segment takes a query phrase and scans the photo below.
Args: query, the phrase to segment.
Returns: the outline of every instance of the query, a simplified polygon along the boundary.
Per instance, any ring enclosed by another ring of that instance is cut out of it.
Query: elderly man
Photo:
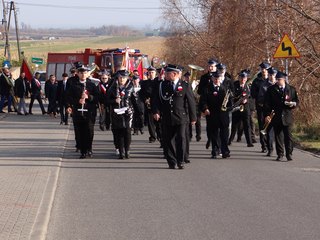
[[[10,70],[8,65],[6,63],[2,68],[2,73],[0,76],[0,93],[1,97],[0,106],[0,113],[4,113],[3,109],[5,101],[6,99],[8,103],[8,112],[13,112],[13,109],[12,111],[11,107],[13,100],[13,82],[11,76]]]
[[[163,149],[170,169],[175,169],[176,165],[180,169],[184,169],[184,159],[186,152],[186,128],[189,121],[193,124],[196,122],[196,107],[193,93],[189,84],[180,79],[181,73],[181,67],[170,64],[169,63],[165,69],[165,80],[159,84],[159,89],[154,96],[154,100],[152,103],[152,110],[155,121],[159,121],[161,116],[163,135]]]
[[[284,154],[284,145],[285,147],[285,152],[287,160],[290,161],[292,160],[293,145],[292,134],[291,132],[293,123],[293,115],[292,110],[298,105],[299,101],[297,93],[294,87],[286,83],[286,74],[281,72],[277,72],[276,77],[277,83],[269,87],[265,95],[264,105],[265,123],[271,123],[274,129],[277,156],[276,161],[282,161]],[[274,117],[270,117],[273,115],[274,113]]]

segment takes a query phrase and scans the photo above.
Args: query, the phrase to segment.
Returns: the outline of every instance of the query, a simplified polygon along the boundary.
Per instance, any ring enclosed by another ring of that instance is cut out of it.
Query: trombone
[[[270,121],[265,123],[262,130],[259,132],[263,135],[266,135],[267,133],[267,129],[272,120],[272,118],[273,118],[275,114],[274,110],[272,110],[270,114]]]

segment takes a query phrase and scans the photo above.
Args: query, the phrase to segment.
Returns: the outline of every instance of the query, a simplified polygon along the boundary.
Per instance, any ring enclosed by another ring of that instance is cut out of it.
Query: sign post
[[[288,59],[291,58],[299,58],[300,56],[300,54],[287,34],[285,34],[279,44],[273,56],[273,58],[285,58],[285,71],[287,75],[289,75],[289,64]],[[288,76],[287,77],[287,82],[288,80]]]

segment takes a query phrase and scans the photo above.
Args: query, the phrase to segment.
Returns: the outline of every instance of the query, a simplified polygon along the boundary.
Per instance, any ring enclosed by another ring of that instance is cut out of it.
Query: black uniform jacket
[[[66,101],[66,97],[67,87],[66,85],[66,88],[65,88],[63,80],[59,80],[61,81],[58,81],[57,90],[57,99],[60,105],[64,105]],[[66,84],[67,86],[67,81]]]
[[[234,84],[234,100],[233,98],[234,107],[238,107],[239,105],[243,105],[244,107],[244,113],[250,113],[250,106],[249,102],[250,96],[250,88],[246,82],[242,88],[239,81],[235,81]],[[247,103],[242,103],[245,101]]]
[[[19,78],[15,80],[15,84],[14,89],[15,95],[20,98],[22,98],[26,96],[28,96],[29,87],[29,83],[27,79],[22,79],[20,76]]]
[[[87,89],[88,98],[85,102],[84,109],[86,109],[89,111],[82,112],[77,110],[82,108],[82,106],[79,102],[80,99],[84,90],[84,85],[80,83],[79,78],[77,81],[73,81],[72,84],[68,85],[67,89],[66,100],[66,107],[72,107],[73,111],[73,115],[74,119],[89,119],[89,117],[92,121],[96,116],[97,105],[98,101],[98,93],[96,85],[88,79],[86,80],[85,89],[86,91]]]
[[[165,80],[159,84],[158,90],[154,92],[154,101],[152,101],[152,110],[153,114],[160,114],[164,125],[174,126],[188,123],[190,121],[196,121],[196,105],[193,93],[189,84],[181,80],[179,80],[174,90],[171,81]]]
[[[132,94],[133,90],[133,86],[131,82],[128,82],[125,87],[121,89],[118,84],[118,81],[115,80],[112,85],[109,89],[107,93],[107,100],[110,106],[111,118],[112,129],[131,128],[132,126],[133,113],[132,100],[133,96]],[[119,114],[115,113],[114,109],[123,108],[123,107],[127,107],[127,109],[124,114]],[[117,96],[118,97],[120,97],[121,101],[119,105],[116,101]]]
[[[230,95],[228,100],[227,107],[227,111],[222,111],[221,108],[226,95],[227,90],[225,86],[221,85],[218,90],[214,87],[213,83],[210,83],[206,89],[204,91],[200,98],[200,103],[199,107],[201,111],[202,112],[203,112],[207,109],[210,111],[209,120],[213,127],[227,127],[229,124],[229,112],[232,108],[232,99]]]
[[[272,110],[274,110],[275,115],[274,116],[271,123],[275,126],[281,126],[281,122],[284,126],[290,126],[293,122],[293,117],[292,110],[296,107],[292,107],[285,105],[285,101],[290,102],[290,101],[294,102],[298,105],[299,101],[297,93],[294,87],[288,84],[285,85],[285,88],[283,92],[278,88],[280,87],[276,84],[271,86],[270,86],[267,91],[265,97],[264,108],[264,112],[265,116],[269,116]]]
[[[31,80],[30,89],[29,88],[31,95],[35,96],[39,96],[41,92],[41,84],[39,80],[38,80],[40,84],[39,87],[37,84],[35,79],[34,78]]]
[[[157,82],[154,78],[154,80],[149,79],[147,80],[141,81],[140,84],[141,85],[140,96],[143,101],[144,103],[145,101],[145,100],[152,97],[153,96],[153,92],[156,86]]]
[[[13,83],[9,81],[8,81],[10,77],[11,80],[11,76],[7,76],[3,73],[1,74],[0,75],[0,95],[2,95],[6,96],[10,94],[11,94],[11,93],[13,89]]]
[[[207,72],[207,73],[201,76],[198,87],[198,88],[197,92],[200,96],[208,86],[209,83],[211,79],[212,74],[211,72]]]

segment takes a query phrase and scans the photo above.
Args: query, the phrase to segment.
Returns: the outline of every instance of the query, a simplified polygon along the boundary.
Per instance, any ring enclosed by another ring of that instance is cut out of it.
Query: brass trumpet
[[[275,114],[274,110],[272,110],[270,114],[270,121],[266,123],[265,122],[263,129],[259,132],[263,135],[266,135],[267,133],[267,129],[272,120],[272,118],[273,118]]]
[[[227,106],[231,92],[230,93],[230,89],[228,89],[225,96],[221,107],[221,111],[227,111]]]

